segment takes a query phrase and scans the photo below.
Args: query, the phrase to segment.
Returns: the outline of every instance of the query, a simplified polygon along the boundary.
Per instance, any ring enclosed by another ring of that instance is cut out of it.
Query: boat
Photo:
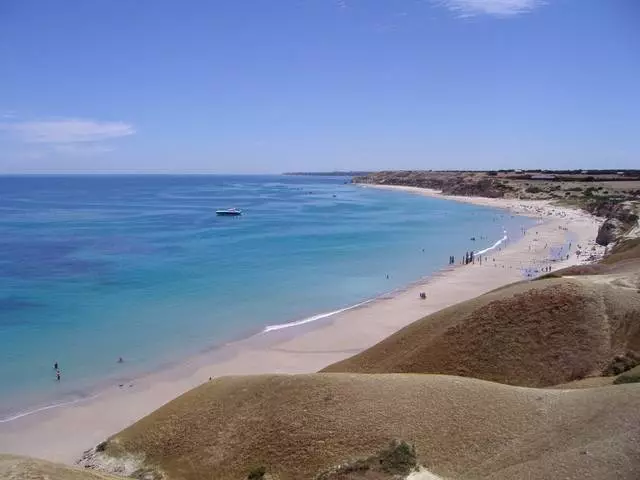
[[[228,209],[224,209],[216,210],[216,215],[221,216],[238,216],[242,215],[242,210],[235,208],[230,208]]]

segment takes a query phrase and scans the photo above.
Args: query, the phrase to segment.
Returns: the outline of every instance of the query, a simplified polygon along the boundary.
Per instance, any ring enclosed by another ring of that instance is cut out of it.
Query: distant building
[[[531,176],[531,180],[555,180],[556,178],[556,176],[551,174],[537,174]]]
[[[617,175],[624,175],[624,172],[623,171],[619,171],[618,170]]]
[[[519,169],[517,169],[516,168],[515,173],[519,174],[523,173],[523,170]]]

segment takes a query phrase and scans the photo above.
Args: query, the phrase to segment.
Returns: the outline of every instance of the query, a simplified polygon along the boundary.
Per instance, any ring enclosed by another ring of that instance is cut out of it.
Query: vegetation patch
[[[394,440],[389,446],[378,454],[364,459],[358,459],[354,461],[340,465],[318,475],[315,480],[340,480],[354,478],[403,478],[418,469],[417,458],[415,446],[411,445],[406,442]]]
[[[379,462],[382,471],[388,473],[406,475],[417,468],[417,459],[415,447],[403,441],[403,442],[394,441],[388,448],[381,453]]]
[[[619,375],[623,373],[633,369],[639,365],[640,365],[640,357],[632,352],[628,352],[623,355],[616,355],[610,363],[605,369],[603,373],[608,376]]]
[[[614,380],[613,384],[615,385],[631,383],[636,383],[640,382],[640,366],[637,366],[620,375]]]
[[[261,480],[265,479],[266,472],[266,468],[262,466],[260,466],[252,469],[249,473],[247,477],[247,480]]]

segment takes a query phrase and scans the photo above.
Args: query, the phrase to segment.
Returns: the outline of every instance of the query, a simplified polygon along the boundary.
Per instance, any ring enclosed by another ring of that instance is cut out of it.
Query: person
[[[118,362],[119,363],[123,363],[123,361],[124,361],[122,357],[119,357]]]
[[[58,370],[58,364],[57,360],[54,364],[54,369],[57,370]]]
[[[56,369],[56,380],[59,381],[60,381],[61,377],[61,373],[59,369]]]

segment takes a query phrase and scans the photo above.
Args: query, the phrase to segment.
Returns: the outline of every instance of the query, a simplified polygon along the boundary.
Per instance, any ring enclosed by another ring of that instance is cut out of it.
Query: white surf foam
[[[325,318],[359,307],[371,302],[373,300],[366,300],[366,301],[356,304],[352,306],[337,310],[316,315],[303,319],[283,324],[271,325],[265,327],[262,333],[266,333],[270,332],[298,326],[316,321]]]
[[[90,396],[68,401],[44,406],[39,408],[19,413],[12,416],[0,419],[0,423],[7,423],[30,415],[44,411],[65,406],[71,405],[82,402],[90,400],[97,397],[99,395]]]
[[[508,236],[506,231],[503,231],[504,236],[493,244],[493,245],[487,248],[474,253],[474,256],[483,255],[486,253],[499,247],[500,245],[508,240]]]

